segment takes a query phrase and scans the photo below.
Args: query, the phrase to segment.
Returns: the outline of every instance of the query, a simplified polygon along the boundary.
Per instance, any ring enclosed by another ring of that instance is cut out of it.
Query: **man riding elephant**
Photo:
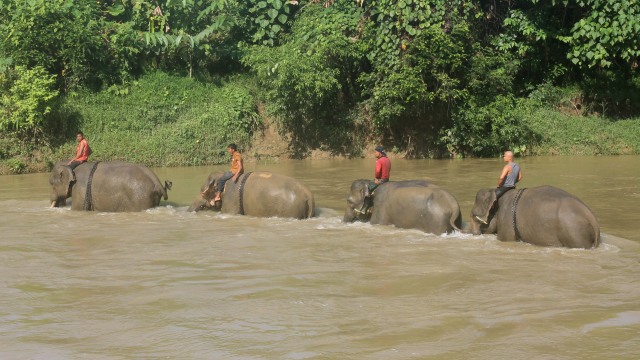
[[[211,209],[230,214],[246,215],[258,217],[285,217],[301,219],[313,217],[315,213],[315,203],[314,196],[308,188],[297,180],[290,177],[265,171],[245,173],[239,176],[237,182],[227,181],[221,196],[221,207],[213,206],[216,192],[220,189],[219,182],[223,175],[219,173],[212,173],[201,188],[199,195],[190,207],[188,211],[197,211]]]
[[[379,185],[389,182],[390,180],[391,163],[383,147],[379,145],[374,148],[374,155],[376,159],[374,178],[373,182],[369,186],[369,194],[372,194]],[[365,200],[361,211],[366,212],[373,204],[373,199],[369,196],[364,199]]]
[[[499,241],[520,241],[542,246],[551,246],[577,248],[594,248],[600,245],[600,230],[598,222],[594,214],[583,202],[573,195],[552,186],[538,187],[509,191],[497,199],[495,189],[482,189],[478,191],[471,213],[470,232],[477,235],[482,234],[496,234]],[[488,224],[481,223],[477,217],[486,213],[494,202],[499,203]]]
[[[496,199],[489,207],[487,213],[483,216],[477,215],[475,219],[486,225],[495,210],[495,206],[502,195],[504,195],[507,191],[515,189],[517,182],[521,181],[523,174],[518,164],[513,161],[513,152],[509,151],[504,151],[503,160],[508,163],[504,166],[498,181],[498,185],[495,191],[496,195]]]
[[[76,154],[74,158],[69,160],[68,165],[72,170],[81,164],[87,161],[92,151],[88,144],[88,143],[82,131],[78,131],[76,134],[76,139],[78,143],[76,150]]]
[[[394,225],[401,228],[413,228],[436,234],[448,233],[461,228],[462,220],[459,204],[453,196],[442,188],[422,180],[396,181],[380,184],[373,192],[369,191],[374,184],[371,180],[360,179],[353,182],[350,191],[347,201],[348,205],[343,218],[343,222],[368,221],[372,224]]]
[[[231,164],[230,171],[225,172],[221,177],[217,179],[217,186],[214,199],[212,201],[212,206],[216,203],[221,201],[221,194],[224,189],[225,184],[228,180],[232,180],[234,183],[237,182],[239,176],[243,174],[244,170],[242,157],[240,153],[237,149],[237,144],[231,143],[228,147],[228,151],[231,156]]]
[[[85,162],[77,166],[73,172],[65,160],[56,164],[50,176],[49,182],[51,186],[51,207],[60,207],[65,205],[67,198],[72,197],[71,210],[90,210],[110,212],[123,212],[140,211],[155,207],[159,205],[161,198],[168,199],[167,191],[171,188],[171,182],[167,181],[163,185],[155,174],[145,166],[123,162]]]

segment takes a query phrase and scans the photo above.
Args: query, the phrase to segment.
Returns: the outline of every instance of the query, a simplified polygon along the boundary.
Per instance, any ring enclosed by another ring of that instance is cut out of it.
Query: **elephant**
[[[187,211],[216,210],[228,214],[246,215],[257,217],[278,217],[302,219],[313,217],[315,213],[315,203],[314,196],[308,188],[297,180],[287,176],[264,171],[259,171],[241,174],[235,182],[231,180],[226,181],[224,190],[221,196],[221,206],[211,203],[214,198],[218,180],[223,173],[211,173],[202,188],[200,194]]]
[[[454,196],[440,187],[423,180],[392,181],[381,184],[371,193],[370,189],[374,186],[373,180],[359,179],[352,183],[343,222],[368,221],[372,224],[394,225],[400,228],[413,228],[435,234],[449,233],[461,229],[462,219],[460,208],[458,203]]]
[[[106,212],[128,212],[141,211],[158,206],[161,198],[168,199],[167,191],[171,189],[171,182],[166,180],[164,186],[155,174],[147,166],[117,161],[111,162],[86,162],[78,166],[73,170],[62,161],[56,164],[50,176],[49,182],[51,186],[50,198],[52,207],[60,207],[65,205],[68,198],[72,198],[71,210],[92,210]]]
[[[473,234],[478,235],[482,233],[496,234],[499,241],[520,241],[541,246],[577,248],[589,249],[598,247],[601,241],[599,224],[591,209],[575,196],[561,189],[547,185],[543,186],[508,191],[497,200],[497,208],[492,211],[488,224],[484,224],[477,220],[476,216],[485,216],[489,211],[496,198],[495,189],[482,189],[478,191],[471,212],[471,222],[468,230]]]

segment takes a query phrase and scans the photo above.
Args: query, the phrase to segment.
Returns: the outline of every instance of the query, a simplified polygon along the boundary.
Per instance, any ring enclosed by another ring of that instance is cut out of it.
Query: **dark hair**
[[[77,131],[76,133],[76,137],[78,135],[80,135],[84,137],[84,135],[82,131]]]
[[[228,148],[230,148],[235,151],[237,151],[237,145],[234,143],[230,143],[232,144],[229,144]]]

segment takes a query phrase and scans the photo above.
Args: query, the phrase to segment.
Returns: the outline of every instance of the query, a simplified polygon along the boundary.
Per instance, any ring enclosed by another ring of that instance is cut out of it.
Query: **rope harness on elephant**
[[[99,161],[95,163],[94,164],[91,170],[88,178],[85,197],[84,201],[83,210],[84,210],[88,211],[93,210],[93,204],[91,199],[92,197],[92,180],[97,167],[100,162]]]
[[[364,196],[362,206],[358,209],[353,208],[353,211],[362,216],[367,216],[371,214],[373,210],[373,205],[374,193],[380,184],[367,184],[368,192]]]
[[[239,199],[239,213],[240,215],[244,215],[244,203],[243,205],[244,186],[247,180],[252,173],[253,172],[247,172],[242,178],[238,187]]]
[[[521,236],[517,227],[516,210],[519,201],[522,194],[526,188],[522,188],[524,189],[519,189],[514,198],[512,206],[512,218],[513,228],[515,233],[515,237],[516,241],[522,241]]]

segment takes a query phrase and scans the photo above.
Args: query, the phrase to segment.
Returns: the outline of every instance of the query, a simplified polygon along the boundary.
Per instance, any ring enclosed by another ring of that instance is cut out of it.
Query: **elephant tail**
[[[601,234],[599,226],[594,226],[595,237],[593,245],[593,248],[596,248],[600,246],[601,244]]]
[[[462,232],[462,226],[463,228],[462,221],[462,216],[460,212],[458,210],[458,212],[451,215],[450,222],[451,228],[455,231]]]
[[[315,216],[315,202],[313,197],[312,197],[306,201],[307,210],[306,213],[306,218],[311,218]]]
[[[165,201],[168,200],[168,191],[171,190],[172,186],[172,182],[168,180],[165,180],[164,188],[163,186],[162,189],[162,195]]]
[[[455,220],[452,219],[451,223],[450,224],[453,230],[455,231],[462,232],[462,224],[457,221],[457,219]]]

